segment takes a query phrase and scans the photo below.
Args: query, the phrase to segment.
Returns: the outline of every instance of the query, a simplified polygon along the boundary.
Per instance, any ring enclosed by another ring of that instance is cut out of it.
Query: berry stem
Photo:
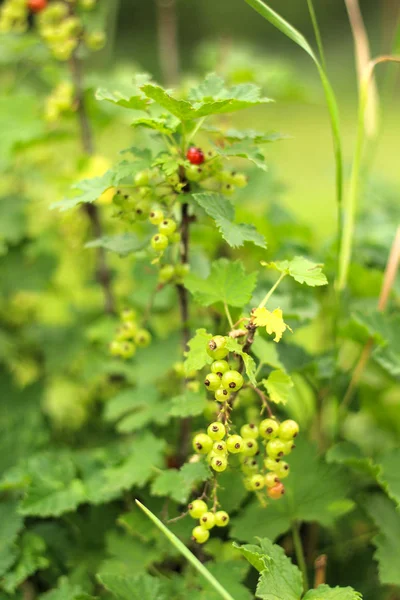
[[[299,526],[297,522],[292,522],[292,535],[296,558],[299,567],[301,571],[303,576],[304,592],[307,592],[309,588],[308,576],[304,552],[301,539]]]
[[[258,308],[260,308],[264,307],[272,295],[279,285],[286,275],[286,273],[282,273],[276,282],[269,291],[263,299],[261,303],[259,304]]]
[[[94,151],[93,135],[85,104],[82,67],[80,60],[74,52],[69,62],[70,70],[75,89],[76,100],[82,148],[87,155],[92,155]],[[109,314],[115,313],[115,302],[111,285],[111,273],[107,265],[105,249],[100,246],[96,251],[96,278],[103,291],[105,312]],[[87,203],[83,205],[83,209],[90,221],[94,237],[100,239],[103,235],[103,230],[99,208],[94,204]]]
[[[227,319],[231,329],[232,331],[234,328],[234,326],[232,318],[230,313],[229,308],[226,302],[224,302],[224,308]]]
[[[253,385],[249,384],[249,387],[254,390],[253,391],[257,393],[257,394],[260,398],[270,418],[274,417],[273,416],[273,413],[269,406],[268,401],[266,396],[260,389]]]

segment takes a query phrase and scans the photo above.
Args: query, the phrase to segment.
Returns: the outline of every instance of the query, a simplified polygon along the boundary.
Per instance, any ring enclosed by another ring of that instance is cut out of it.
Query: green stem
[[[307,3],[312,23],[317,44],[320,58],[321,64],[325,72],[327,71],[325,56],[321,35],[316,15],[314,7],[312,0],[307,0]]]
[[[226,316],[230,326],[231,330],[234,329],[234,324],[230,313],[229,308],[226,302],[224,302],[224,308]]]
[[[286,275],[286,273],[282,273],[280,277],[279,278],[266,295],[263,299],[261,303],[259,304],[258,308],[263,308],[279,285]]]
[[[365,77],[362,82],[360,89],[360,94],[356,142],[349,186],[349,190],[345,210],[345,216],[339,260],[339,270],[337,284],[337,288],[339,292],[343,291],[347,284],[348,274],[351,258],[358,198],[359,194],[360,178],[364,144],[365,132],[364,122],[366,109],[368,98],[369,82],[369,78]]]
[[[304,591],[307,592],[309,588],[308,576],[305,558],[301,539],[300,535],[299,526],[297,522],[293,522],[292,527],[292,535],[295,552],[298,565],[303,575]]]
[[[199,130],[207,117],[206,116],[201,118],[200,118],[198,122],[192,132],[189,136],[187,140],[188,143],[192,140]]]

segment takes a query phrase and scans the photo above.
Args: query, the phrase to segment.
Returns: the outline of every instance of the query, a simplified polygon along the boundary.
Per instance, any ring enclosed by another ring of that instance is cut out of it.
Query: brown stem
[[[256,386],[250,385],[249,386],[253,391],[257,393],[263,404],[263,406],[267,411],[270,418],[274,417],[273,416],[272,410],[270,408],[267,399],[266,395],[259,389]]]
[[[189,306],[188,293],[183,284],[177,284],[177,288],[180,310],[182,327],[181,332],[182,346],[183,352],[187,352],[188,343],[190,338],[189,315]],[[181,211],[181,237],[180,260],[183,265],[188,264],[189,260],[189,250],[190,224],[191,220],[189,214],[189,207],[188,203],[183,203]],[[190,443],[191,419],[186,418],[181,421],[179,455],[180,462],[183,463],[187,455]]]
[[[314,563],[315,571],[314,584],[314,588],[318,588],[318,587],[326,582],[327,555],[323,554],[318,557],[317,558]]]
[[[71,74],[74,83],[77,109],[82,148],[86,154],[91,155],[94,151],[93,137],[90,122],[87,113],[84,94],[82,66],[81,62],[75,53],[74,53],[69,62]],[[108,267],[106,259],[106,253],[104,248],[99,247],[96,251],[96,278],[103,291],[105,311],[110,314],[115,313],[115,303],[111,287],[111,273]],[[90,220],[93,234],[96,238],[102,237],[103,233],[100,212],[96,205],[85,203],[82,208]]]
[[[176,0],[157,0],[158,14],[158,29],[159,51],[159,57],[161,68],[163,81],[166,86],[172,86],[178,83],[179,75],[179,62],[178,39],[177,13],[176,4]]]

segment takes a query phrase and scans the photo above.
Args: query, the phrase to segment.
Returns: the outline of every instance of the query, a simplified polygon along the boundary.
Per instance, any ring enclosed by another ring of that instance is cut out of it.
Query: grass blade
[[[153,522],[164,534],[175,547],[192,565],[214,588],[224,600],[235,600],[229,593],[214,577],[208,570],[190,551],[155,515],[147,508],[136,499],[136,503],[139,507]]]

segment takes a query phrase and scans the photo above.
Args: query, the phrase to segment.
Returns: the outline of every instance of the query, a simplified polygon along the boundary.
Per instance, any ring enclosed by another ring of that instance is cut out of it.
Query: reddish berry
[[[27,4],[29,9],[34,13],[38,13],[44,10],[47,6],[47,0],[28,0]]]
[[[204,154],[200,148],[192,147],[190,147],[187,152],[186,156],[190,163],[195,165],[199,165],[203,163],[205,159]]]
[[[276,483],[273,487],[269,488],[267,492],[268,496],[272,499],[278,499],[285,493],[285,489],[282,483]]]

